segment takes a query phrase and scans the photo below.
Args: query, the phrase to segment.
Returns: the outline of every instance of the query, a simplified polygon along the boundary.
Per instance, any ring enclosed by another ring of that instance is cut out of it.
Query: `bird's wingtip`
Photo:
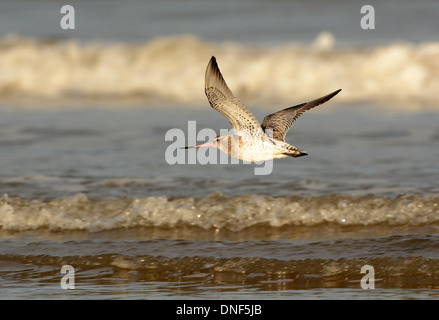
[[[210,60],[208,65],[216,65],[217,64],[216,57],[214,56],[212,56]]]
[[[224,80],[219,69],[215,56],[212,56],[210,60],[206,69],[205,78],[205,88],[214,87],[226,87],[225,81]]]
[[[328,95],[331,99],[333,97],[342,91],[341,87],[340,89],[337,90]]]

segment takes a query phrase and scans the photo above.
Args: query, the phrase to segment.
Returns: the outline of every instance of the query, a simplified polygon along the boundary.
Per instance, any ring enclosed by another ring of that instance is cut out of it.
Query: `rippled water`
[[[2,240],[0,272],[6,291],[2,290],[2,298],[32,298],[39,291],[21,292],[16,286],[25,280],[28,287],[33,288],[37,286],[45,298],[56,297],[122,298],[152,298],[168,299],[183,298],[218,298],[218,294],[230,298],[309,298],[310,292],[316,292],[322,298],[387,298],[382,292],[387,292],[389,298],[396,298],[399,291],[407,298],[437,298],[438,272],[438,236],[426,235],[415,235],[365,239],[343,239],[324,241],[210,241],[175,240],[92,240],[52,241]],[[361,289],[360,283],[363,276],[361,269],[366,264],[375,268],[377,291],[367,293]],[[65,293],[60,288],[62,275],[59,267],[64,265],[70,265],[75,267],[75,289]]]
[[[200,128],[220,125],[213,123],[222,116],[209,110],[194,110],[168,106],[175,118],[158,108],[126,108],[12,109],[5,107],[1,110],[2,134],[0,143],[3,147],[0,210],[0,273],[3,288],[2,298],[132,298],[136,299],[211,298],[223,297],[236,299],[279,298],[437,298],[439,207],[437,177],[437,114],[433,112],[384,112],[376,119],[371,105],[328,106],[302,117],[290,138],[297,145],[306,147],[311,155],[303,159],[285,159],[274,163],[272,175],[254,176],[254,165],[168,165],[163,157],[170,142],[164,141],[165,129],[175,127],[186,130],[187,119],[196,120]],[[362,265],[373,265],[376,275],[376,291],[367,293],[360,287]],[[62,265],[75,267],[76,290],[64,291],[60,286]],[[265,112],[255,109],[258,117]]]
[[[376,30],[363,31],[359,26],[361,2],[355,1],[326,4],[253,1],[251,8],[244,3],[187,1],[184,8],[175,2],[136,1],[99,3],[91,1],[76,3],[78,29],[67,34],[59,27],[59,5],[52,1],[2,1],[0,11],[0,299],[8,299],[345,299],[439,299],[439,168],[438,58],[439,46],[436,37],[438,4],[428,1],[371,2],[379,14]],[[301,116],[287,136],[287,141],[309,152],[307,157],[276,160],[269,175],[255,175],[258,164],[169,164],[166,154],[173,142],[164,139],[169,129],[179,129],[185,140],[204,142],[206,137],[189,137],[189,121],[196,121],[196,134],[206,127],[216,132],[231,127],[224,117],[210,108],[203,91],[204,70],[212,54],[216,56],[222,72],[235,95],[261,120],[269,113],[342,89],[333,100]],[[75,290],[63,290],[63,265],[74,269]],[[364,265],[373,268],[375,289],[363,290]]]

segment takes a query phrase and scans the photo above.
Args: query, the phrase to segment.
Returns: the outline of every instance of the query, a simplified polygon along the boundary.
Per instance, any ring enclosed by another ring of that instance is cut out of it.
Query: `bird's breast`
[[[247,162],[257,162],[264,161],[286,157],[286,155],[282,153],[285,152],[284,148],[279,146],[268,139],[264,140],[248,140],[240,136],[229,136],[227,140],[223,139],[222,143],[217,147],[221,150],[226,153],[230,156]]]

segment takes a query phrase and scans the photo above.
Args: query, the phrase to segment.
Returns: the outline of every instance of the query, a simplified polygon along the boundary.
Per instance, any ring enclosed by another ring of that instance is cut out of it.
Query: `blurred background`
[[[315,192],[363,193],[378,189],[394,196],[402,192],[436,192],[439,76],[438,5],[435,1],[371,1],[374,12],[361,13],[364,4],[360,1],[168,1],[76,1],[71,4],[75,12],[62,11],[63,1],[5,1],[0,2],[0,143],[3,147],[0,170],[7,184],[0,185],[0,191],[25,196],[61,196],[84,192],[90,196],[148,195],[201,196],[213,191],[236,194],[257,192],[277,196],[291,193],[286,187],[266,188],[254,174],[253,166],[168,165],[164,158],[165,149],[172,143],[164,140],[169,129],[178,128],[187,133],[188,121],[197,121],[197,128],[226,129],[231,126],[224,117],[211,109],[204,94],[204,71],[211,56],[216,56],[224,77],[234,93],[261,121],[269,113],[342,89],[335,99],[305,115],[294,126],[286,139],[293,144],[319,156],[293,162],[284,159],[276,162],[273,174],[262,179],[266,183],[304,184],[294,191]],[[362,29],[361,22],[367,14],[374,14],[374,29]],[[60,21],[74,14],[74,29],[63,29]],[[109,181],[127,188],[100,189]],[[218,183],[205,186],[206,179],[214,179]],[[191,189],[185,188],[187,182],[193,185]]]
[[[375,29],[362,30],[360,22],[364,15],[360,9],[366,4],[361,1],[238,1],[155,1],[131,0],[126,2],[114,1],[76,1],[71,4],[75,10],[75,30],[63,30],[60,26],[62,1],[6,1],[1,1],[0,24],[0,98],[29,97],[33,99],[85,97],[133,100],[140,97],[143,105],[150,99],[200,105],[206,103],[203,91],[203,73],[210,56],[216,56],[235,94],[249,102],[262,106],[269,102],[291,103],[292,98],[304,99],[339,88],[345,89],[337,101],[382,100],[386,106],[391,104],[410,109],[436,108],[439,83],[437,31],[439,26],[436,18],[439,9],[436,2],[428,0],[414,2],[393,0],[367,2],[375,9]]]

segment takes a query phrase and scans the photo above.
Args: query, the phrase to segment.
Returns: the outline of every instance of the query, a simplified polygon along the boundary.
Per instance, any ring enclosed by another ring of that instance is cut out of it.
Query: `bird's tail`
[[[298,149],[293,150],[282,154],[292,157],[299,157],[308,155],[308,153],[306,151]]]

